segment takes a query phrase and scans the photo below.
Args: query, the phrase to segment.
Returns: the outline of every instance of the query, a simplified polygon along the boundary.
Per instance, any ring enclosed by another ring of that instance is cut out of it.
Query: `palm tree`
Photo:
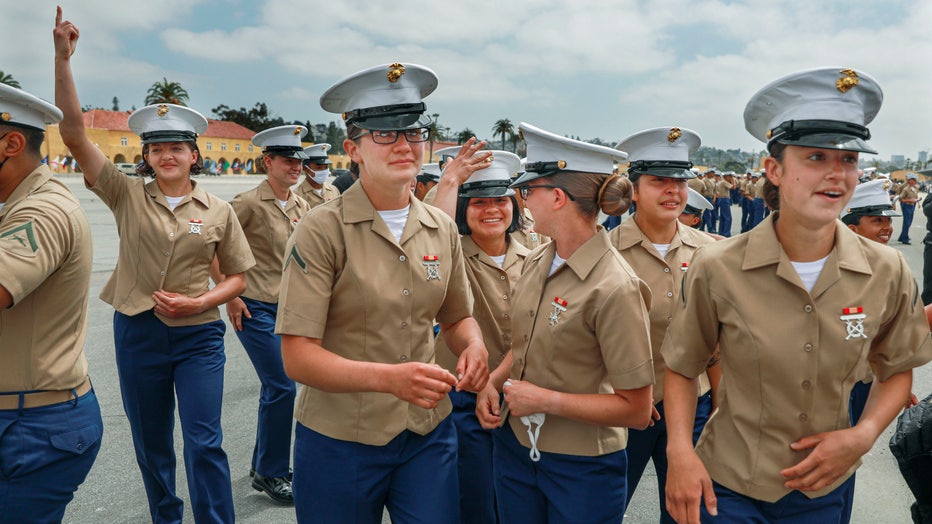
[[[144,104],[149,105],[163,103],[168,103],[185,106],[189,98],[188,92],[177,82],[170,82],[163,76],[163,81],[154,83],[149,89]]]
[[[14,79],[12,75],[4,73],[3,71],[0,71],[0,83],[16,88],[21,88],[20,83]]]
[[[471,138],[475,136],[475,133],[471,129],[467,127],[462,130],[456,134],[455,138],[458,144],[462,144],[466,142]]]
[[[509,119],[500,119],[493,125],[493,137],[501,134],[502,145],[501,149],[505,151],[505,142],[508,137],[514,135],[514,128]]]

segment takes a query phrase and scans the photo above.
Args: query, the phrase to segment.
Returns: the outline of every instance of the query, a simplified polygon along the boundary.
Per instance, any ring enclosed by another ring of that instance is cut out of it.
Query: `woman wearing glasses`
[[[494,404],[480,403],[480,420],[505,421],[504,426],[493,431],[494,478],[501,522],[621,522],[626,502],[626,427],[643,428],[650,422],[653,375],[650,350],[648,314],[649,290],[610,243],[607,233],[596,225],[599,210],[615,216],[624,212],[630,202],[631,185],[627,180],[612,174],[614,160],[626,158],[622,152],[565,138],[522,123],[520,127],[528,149],[527,172],[514,183],[532,211],[538,230],[553,240],[530,253],[514,290],[512,364],[509,379],[495,386],[503,391],[507,409],[498,414]]]
[[[913,368],[932,359],[929,330],[913,276],[900,253],[851,232],[838,219],[857,185],[859,152],[874,152],[865,141],[871,136],[866,126],[879,111],[883,94],[873,78],[852,69],[820,68],[784,76],[755,93],[743,113],[747,130],[767,145],[765,194],[776,213],[745,235],[706,246],[696,254],[684,281],[682,308],[669,329],[661,351],[666,362],[665,393],[668,435],[667,509],[678,522],[841,522],[847,493],[860,460],[909,399]],[[720,351],[723,377],[718,410],[708,422],[695,449],[691,438],[696,404],[696,380],[717,347]],[[876,377],[865,412],[852,428],[849,418],[849,393],[869,365]],[[746,293],[753,287],[760,295]]]
[[[456,522],[459,518],[456,436],[450,416],[449,391],[480,391],[488,380],[487,354],[479,327],[471,316],[473,305],[456,225],[445,213],[413,199],[409,185],[420,169],[430,122],[422,99],[434,90],[438,80],[432,71],[419,65],[397,63],[366,69],[335,84],[320,97],[323,109],[344,115],[348,138],[342,146],[360,169],[359,182],[329,204],[315,208],[299,223],[287,246],[276,331],[281,334],[285,372],[303,385],[296,410],[293,488],[298,522],[380,522],[384,506],[395,521]],[[446,343],[458,357],[454,374],[433,363],[433,322],[436,317]]]

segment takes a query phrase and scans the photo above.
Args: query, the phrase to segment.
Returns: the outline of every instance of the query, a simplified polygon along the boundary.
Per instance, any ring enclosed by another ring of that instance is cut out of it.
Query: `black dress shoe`
[[[255,468],[253,468],[251,467],[249,471],[249,477],[252,478],[255,476]]]
[[[266,493],[269,497],[278,502],[285,503],[293,503],[294,501],[291,482],[285,477],[265,477],[257,473],[253,476],[252,483],[252,487],[258,491]]]

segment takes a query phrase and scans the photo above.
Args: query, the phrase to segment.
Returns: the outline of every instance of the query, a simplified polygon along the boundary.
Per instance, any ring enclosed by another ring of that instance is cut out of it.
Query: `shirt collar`
[[[31,194],[38,188],[52,178],[52,174],[49,168],[46,164],[40,164],[28,175],[20,182],[10,195],[0,211],[0,218],[12,208],[15,203]]]
[[[653,244],[640,229],[632,216],[625,220],[618,226],[619,230],[619,250],[628,249],[640,243],[646,247]],[[670,251],[679,246],[684,245],[694,248],[699,247],[694,238],[685,230],[689,227],[677,221],[676,226],[677,230],[670,244]]]
[[[343,194],[343,217],[344,223],[351,224],[369,221],[373,221],[377,212],[368,197],[361,184],[353,184]],[[409,221],[412,217],[420,222],[422,226],[434,229],[438,228],[438,224],[426,209],[424,204],[412,195],[410,199]]]
[[[595,235],[588,240],[573,253],[565,263],[577,276],[580,280],[584,280],[605,254],[614,249],[605,230],[600,225]],[[546,245],[545,249],[535,250],[532,260],[538,264],[541,260],[552,261],[556,251],[556,243],[552,241]]]
[[[207,193],[198,185],[196,180],[191,179],[192,186],[192,190],[189,194],[190,198],[197,201],[205,208],[209,208],[209,201]],[[156,198],[160,195],[164,196],[159,187],[155,178],[153,178],[150,182],[146,183],[145,188],[148,195],[153,198]]]
[[[530,251],[519,242],[509,237],[508,239],[504,262],[500,269],[504,270],[510,267],[515,263],[526,258]],[[461,237],[461,242],[464,258],[478,257],[480,261],[494,267],[499,268],[498,264],[493,261],[490,256],[480,249],[471,236],[466,235]]]

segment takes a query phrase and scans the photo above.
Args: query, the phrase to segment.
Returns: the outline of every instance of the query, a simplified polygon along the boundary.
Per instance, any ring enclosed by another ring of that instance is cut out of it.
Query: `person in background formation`
[[[649,313],[654,382],[652,399],[654,408],[652,425],[644,430],[631,429],[628,436],[627,503],[629,504],[648,462],[653,461],[658,484],[661,522],[674,523],[665,507],[664,489],[667,467],[666,447],[667,439],[663,400],[664,361],[659,351],[667,329],[678,309],[682,281],[694,252],[702,246],[714,242],[710,235],[680,224],[679,219],[688,202],[687,180],[695,176],[690,170],[689,156],[699,148],[700,136],[687,128],[661,127],[638,132],[622,140],[615,148],[629,152],[628,175],[633,184],[633,199],[638,205],[637,213],[608,235],[612,244],[650,289],[652,299]],[[698,400],[692,439],[697,440],[713,409],[712,384],[717,388],[720,369],[713,358],[706,373],[701,375],[696,394]],[[717,203],[731,200],[722,180]],[[730,205],[723,210],[731,214]]]
[[[901,244],[910,245],[909,229],[912,223],[916,204],[918,200],[919,196],[917,185],[918,176],[914,173],[906,173],[906,183],[900,187],[897,193],[901,206],[903,218],[902,229],[898,239]]]
[[[678,219],[683,224],[699,231],[702,220],[702,212],[706,209],[710,209],[714,206],[707,200],[701,194],[687,186],[687,200],[686,205],[683,210]],[[722,238],[715,235],[716,239]],[[706,233],[708,235],[712,236],[712,234]],[[686,179],[688,181],[693,179]]]
[[[438,163],[423,164],[420,172],[415,178],[415,183],[414,196],[420,200],[424,200],[425,195],[435,187],[441,178],[441,171]]]
[[[307,158],[303,160],[304,179],[296,189],[297,194],[306,201],[313,208],[337,197],[342,192],[327,180],[330,175],[329,167],[331,163],[326,153],[331,148],[330,144],[322,143],[304,148],[303,153]]]
[[[138,169],[141,174],[154,174],[154,181],[121,173],[87,136],[71,70],[71,60],[80,32],[70,21],[62,22],[60,7],[54,28],[56,103],[65,116],[59,127],[62,139],[81,165],[86,186],[112,210],[120,237],[117,265],[101,293],[101,299],[115,307],[113,325],[117,367],[123,404],[129,423],[153,522],[182,522],[183,502],[175,493],[175,456],[173,435],[176,397],[184,442],[184,456],[193,513],[198,523],[230,523],[235,519],[228,459],[222,447],[221,415],[225,356],[223,342],[225,327],[217,307],[243,292],[246,285],[245,272],[255,263],[234,211],[228,203],[203,191],[191,177],[203,167],[195,139],[207,129],[207,120],[199,113],[186,107],[168,104],[149,105],[132,113],[127,121],[130,129],[141,137],[143,162]],[[226,279],[209,289],[211,263],[215,257]]]
[[[765,216],[766,206],[764,199],[764,187],[765,179],[762,172],[753,172],[751,178],[748,188],[748,192],[751,198],[751,215],[748,227],[749,231],[762,222]]]
[[[409,185],[420,170],[431,121],[422,100],[436,88],[438,78],[430,69],[414,64],[391,63],[370,68],[337,82],[321,95],[321,108],[344,116],[348,136],[342,146],[360,171],[359,182],[329,204],[317,207],[302,219],[286,246],[276,331],[282,335],[282,353],[286,373],[303,385],[296,410],[293,484],[297,519],[301,524],[339,522],[380,523],[385,506],[394,521],[459,522],[456,431],[450,415],[450,389],[480,391],[488,380],[488,356],[479,326],[471,316],[473,302],[456,224],[445,213],[414,198]],[[434,364],[434,322],[436,318],[448,348],[458,356],[454,374]]]
[[[486,388],[476,412],[484,427],[502,426],[493,431],[495,489],[501,522],[621,522],[626,505],[626,428],[646,428],[650,421],[653,372],[651,363],[648,316],[650,291],[610,243],[606,232],[596,225],[598,213],[622,214],[630,202],[631,182],[612,173],[614,160],[625,160],[625,153],[608,148],[579,142],[521,123],[519,127],[527,144],[527,172],[511,185],[524,195],[541,231],[551,237],[551,242],[530,252],[514,292],[513,361],[508,380],[493,386],[504,393],[506,410],[494,410],[496,391]]]
[[[729,171],[715,177],[723,177],[719,180],[717,180],[715,188],[716,194],[715,209],[717,213],[718,225],[718,229],[717,233],[721,236],[730,237],[732,225],[731,192],[735,188],[734,177],[734,172]]]
[[[0,425],[4,434],[0,446],[4,474],[0,478],[0,521],[14,523],[61,523],[66,507],[92,467],[100,449],[103,425],[98,399],[90,381],[84,347],[87,331],[87,305],[92,262],[92,241],[89,223],[75,196],[41,163],[45,126],[62,120],[62,112],[51,104],[19,89],[0,84],[0,202],[0,347],[4,351],[0,361]]]
[[[307,157],[301,141],[308,131],[303,126],[285,125],[264,130],[253,137],[252,143],[263,150],[262,160],[268,177],[255,188],[235,196],[232,204],[257,264],[246,272],[247,287],[243,294],[226,304],[227,315],[257,374],[261,383],[255,441],[250,470],[251,486],[279,502],[293,503],[290,469],[290,455],[293,411],[296,392],[295,384],[285,373],[282,361],[280,337],[274,333],[285,245],[296,224],[311,208],[310,204],[289,189],[301,178],[303,164]],[[215,281],[222,281],[223,276],[215,275]]]
[[[924,304],[928,306],[932,305],[932,192],[928,192],[922,202],[922,211],[926,218],[926,234],[923,240],[923,284],[921,297]]]
[[[510,234],[514,239],[530,250],[532,250],[550,241],[550,238],[536,231],[534,218],[530,210],[526,205],[524,200],[520,192],[516,192],[515,198],[520,219],[520,229]],[[516,180],[525,173],[526,158],[522,160],[518,173],[515,176],[513,180]]]
[[[709,210],[703,212],[703,222],[701,227],[706,231],[714,234],[717,230],[717,218],[715,204],[716,184],[715,177],[716,171],[713,167],[704,172],[703,187],[700,193],[713,204],[713,209]]]
[[[851,231],[837,220],[857,185],[858,152],[873,152],[866,142],[870,134],[866,126],[879,110],[883,94],[873,78],[854,69],[822,68],[791,74],[766,85],[750,99],[744,114],[747,131],[767,145],[765,194],[775,213],[746,235],[706,246],[696,254],[685,279],[683,311],[673,321],[661,350],[667,364],[665,392],[669,431],[667,505],[676,522],[840,522],[852,474],[881,433],[903,407],[909,395],[913,368],[932,360],[932,341],[914,280],[902,255]],[[720,405],[694,448],[691,440],[696,378],[719,347],[724,377]],[[850,426],[849,397],[852,387],[870,366],[876,376],[868,405],[856,426]]]
[[[748,171],[742,178],[739,184],[741,215],[741,227],[740,232],[743,233],[749,231],[751,222],[753,201],[752,186],[752,172]]]
[[[470,140],[455,158],[446,163],[443,182],[438,188],[434,205],[455,218],[461,237],[467,274],[474,297],[473,316],[479,324],[489,353],[490,380],[479,397],[486,403],[481,410],[498,412],[501,399],[494,384],[501,385],[508,376],[512,362],[510,355],[512,340],[512,298],[514,283],[520,275],[528,250],[509,234],[517,230],[520,222],[513,190],[508,187],[519,168],[520,159],[512,153],[504,151],[482,151]],[[452,417],[457,430],[460,495],[460,523],[491,524],[497,522],[493,484],[492,436],[490,430],[483,428],[477,417],[477,394],[465,391],[450,391],[453,408]],[[437,362],[451,373],[455,372],[456,359],[440,336],[436,341],[435,351]],[[493,161],[485,168],[487,158]]]

